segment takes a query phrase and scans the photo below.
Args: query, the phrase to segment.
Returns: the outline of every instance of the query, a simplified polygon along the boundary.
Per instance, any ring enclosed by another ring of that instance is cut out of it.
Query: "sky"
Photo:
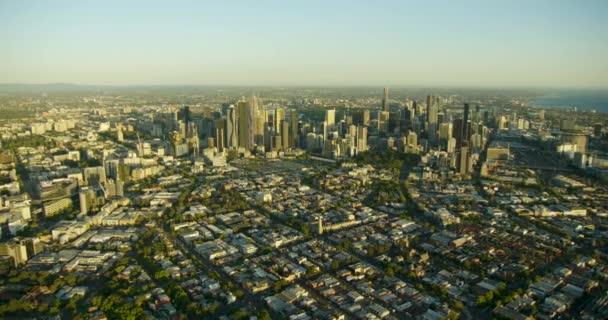
[[[256,0],[189,1],[87,0],[64,1],[0,0],[0,83],[68,83],[98,85],[156,85],[347,86],[558,87],[581,87],[608,88],[608,1],[604,0],[489,0],[370,1],[366,0]]]

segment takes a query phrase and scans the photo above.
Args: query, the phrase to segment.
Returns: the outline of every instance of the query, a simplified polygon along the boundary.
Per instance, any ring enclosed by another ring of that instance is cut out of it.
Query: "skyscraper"
[[[227,110],[226,119],[226,134],[227,136],[226,147],[230,149],[236,148],[238,147],[237,118],[237,113],[234,105],[230,105]]]
[[[471,172],[471,162],[469,154],[469,148],[467,144],[464,144],[460,149],[457,160],[457,167],[458,173],[462,175],[466,175]]]
[[[225,123],[223,119],[217,119],[215,122],[216,133],[215,134],[215,143],[218,150],[218,152],[223,152],[225,146],[224,141],[226,141],[226,138]]]
[[[363,126],[358,126],[356,130],[357,130],[356,145],[357,149],[357,153],[366,151],[368,150],[367,141],[367,127]]]
[[[362,125],[367,126],[369,125],[370,119],[370,111],[367,109],[366,109],[362,111]]]
[[[291,141],[289,138],[289,129],[290,125],[288,121],[282,120],[281,123],[281,128],[280,132],[283,149],[285,150],[291,147],[294,147],[291,145]]]
[[[388,88],[385,87],[384,89],[382,103],[382,110],[385,111],[389,111],[388,102]]]
[[[253,138],[252,129],[253,120],[252,111],[248,103],[244,101],[239,101],[237,104],[237,118],[238,130],[237,128],[238,136],[238,146],[250,150],[253,146]]]
[[[462,145],[463,139],[463,130],[464,125],[463,123],[463,119],[457,118],[459,119],[454,119],[452,129],[452,136],[456,141],[456,148],[458,149]]]
[[[274,130],[277,133],[281,133],[282,123],[285,119],[285,110],[282,108],[276,108],[275,111],[273,120]],[[285,141],[283,141],[283,144],[285,144]]]
[[[464,141],[469,141],[470,131],[469,119],[470,115],[470,107],[468,103],[465,103],[464,108],[463,123],[462,130],[462,140]]]
[[[437,139],[437,127],[438,111],[438,107],[434,97],[430,95],[427,98],[427,120],[428,138],[432,145],[436,145]]]
[[[388,133],[389,129],[390,112],[386,111],[379,111],[378,114],[378,121],[377,119],[378,131],[381,132]]]
[[[178,120],[182,120],[187,128],[188,125],[191,121],[191,115],[189,106],[184,106],[180,111],[180,119]]]
[[[326,114],[325,121],[329,127],[333,127],[335,124],[335,116],[336,112],[335,109],[328,109],[330,110],[326,110]]]
[[[299,134],[298,121],[297,111],[293,108],[290,113],[290,135],[291,147],[296,148],[297,148],[299,144],[298,141],[299,141],[298,134]]]

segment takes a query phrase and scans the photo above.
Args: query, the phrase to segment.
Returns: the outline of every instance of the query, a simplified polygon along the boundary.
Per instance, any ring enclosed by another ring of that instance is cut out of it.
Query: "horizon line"
[[[0,82],[0,86],[72,86],[87,87],[110,88],[156,87],[212,87],[243,88],[250,88],[254,87],[267,88],[375,88],[404,89],[408,88],[413,89],[425,89],[429,88],[446,89],[544,89],[577,89],[600,90],[608,90],[608,85],[589,86],[571,85],[451,85],[441,84],[437,85],[421,84],[347,84],[343,85],[333,84],[235,84],[224,84],[220,83],[214,84],[206,84],[202,83],[198,84],[173,84],[169,83],[147,84],[139,84],[135,83],[129,84],[97,84],[85,83],[63,82]]]

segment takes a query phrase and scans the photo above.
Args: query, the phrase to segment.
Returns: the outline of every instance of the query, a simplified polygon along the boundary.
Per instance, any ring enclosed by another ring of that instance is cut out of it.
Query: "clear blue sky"
[[[63,82],[85,84],[192,84],[279,85],[500,86],[608,87],[608,0],[577,0],[381,1],[280,0],[274,1],[176,1],[86,0],[60,1],[0,0],[0,83],[46,83]]]

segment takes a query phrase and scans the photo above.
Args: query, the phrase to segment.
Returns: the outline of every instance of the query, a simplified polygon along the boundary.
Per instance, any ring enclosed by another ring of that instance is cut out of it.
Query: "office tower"
[[[187,130],[185,122],[182,120],[178,120],[177,124],[179,133],[180,133],[182,137],[185,137],[187,133],[186,130]]]
[[[410,131],[407,137],[407,142],[409,146],[413,146],[413,147],[417,146],[417,135],[415,132],[411,131]]]
[[[357,129],[357,136],[356,140],[357,152],[363,152],[368,150],[367,141],[367,127],[363,126],[358,126]]]
[[[123,197],[124,195],[124,182],[120,180],[117,180],[109,179],[103,188],[104,188],[106,198],[119,197]]]
[[[545,117],[545,111],[546,110],[542,109],[538,112],[539,119],[542,121],[544,121]]]
[[[15,267],[26,263],[28,259],[27,248],[25,244],[15,239],[13,239],[6,242],[0,243],[0,256],[8,256],[12,257],[13,265]]]
[[[482,138],[481,140],[481,135],[477,133],[473,133],[470,137],[469,145],[472,150],[478,150],[481,148]]]
[[[370,121],[370,110],[366,109],[362,111],[362,125],[367,126],[369,125]]]
[[[335,125],[335,116],[336,112],[335,109],[329,109],[331,110],[326,110],[325,122],[327,123],[328,127],[333,128]]]
[[[481,120],[480,117],[480,106],[478,105],[476,105],[475,110],[475,114],[473,118],[473,122],[477,123],[478,122]]]
[[[181,110],[180,111],[180,120],[184,121],[186,124],[190,123],[191,119],[190,109],[189,106],[183,106]]]
[[[378,114],[378,121],[377,119],[378,131],[381,132],[388,133],[389,129],[390,112],[386,111],[379,111]]]
[[[465,103],[464,108],[462,135],[463,142],[464,141],[468,141],[469,139],[470,134],[469,127],[470,129],[469,123],[470,111],[470,107],[468,103]]]
[[[601,137],[602,135],[602,124],[600,123],[595,123],[593,129],[594,127],[594,136],[597,137]]]
[[[470,167],[469,147],[464,144],[460,149],[457,160],[457,169],[459,174],[464,175],[466,175],[471,172]]]
[[[457,143],[455,138],[451,137],[447,140],[447,144],[446,151],[451,154],[453,154],[454,153],[456,149],[456,145]]]
[[[40,253],[44,250],[44,245],[40,240],[38,237],[26,237],[28,238],[23,238],[18,242],[22,245],[25,245],[28,258],[28,259],[35,256]]]
[[[353,119],[352,115],[345,115],[345,121],[346,125],[352,125],[353,123]]]
[[[463,126],[464,128],[463,119],[458,118],[460,119],[454,119],[452,127],[452,135],[456,140],[456,147],[457,149],[461,147],[463,140]]]
[[[498,129],[500,130],[504,130],[508,129],[508,124],[507,120],[505,116],[501,116],[499,120],[498,121]]]
[[[226,137],[227,135],[226,143],[226,147],[230,149],[234,149],[238,147],[238,136],[237,127],[238,129],[237,120],[237,113],[234,105],[230,105],[227,110],[226,115]]]
[[[254,141],[255,145],[261,146],[265,146],[265,134],[267,122],[267,110],[259,107],[256,111],[255,120]]]
[[[262,100],[255,95],[253,95],[249,98],[248,105],[247,119],[248,125],[248,131],[247,135],[248,139],[248,145],[247,149],[251,149],[257,144],[258,140],[262,140],[261,137],[263,134],[263,127],[258,125],[257,121],[262,113],[263,107]]]
[[[217,119],[215,122],[215,142],[218,152],[223,152],[225,146],[224,141],[226,140],[225,135],[225,121],[222,119]]]
[[[254,143],[253,142],[252,126],[253,122],[252,109],[247,102],[243,101],[239,101],[237,104],[237,118],[238,130],[237,128],[238,136],[238,146],[249,150],[253,147]]]
[[[562,132],[561,135],[561,142],[576,145],[576,151],[579,152],[584,153],[586,152],[587,140],[587,136],[585,133],[567,132]]]
[[[429,122],[429,116],[430,106],[434,104],[434,97],[431,95],[427,95],[426,104],[426,113],[425,111],[426,122]]]
[[[291,147],[296,148],[299,146],[299,139],[298,120],[297,111],[293,108],[290,112],[290,135]]]
[[[289,129],[290,125],[288,121],[283,120],[281,123],[281,128],[280,132],[283,149],[285,150],[291,147],[293,147],[291,144],[289,137]]]
[[[432,145],[436,145],[437,139],[437,135],[438,107],[436,102],[433,96],[429,95],[427,98],[427,120],[428,138]]]
[[[282,123],[285,119],[285,110],[282,108],[278,108],[276,109],[275,110],[274,117],[274,121],[273,126],[274,124],[274,131],[277,133],[281,133]]]
[[[280,135],[276,135],[271,137],[271,150],[276,151],[281,149],[282,147],[282,140]]]
[[[99,166],[95,167],[88,167],[83,169],[83,174],[85,182],[88,185],[97,185],[101,183],[106,181],[106,177],[105,168],[102,166]]]
[[[84,187],[79,191],[80,213],[82,215],[87,215],[95,205],[96,201],[96,194],[95,190],[89,187]]]
[[[207,147],[208,149],[212,149],[215,148],[215,138],[211,137],[208,137],[207,142]]]
[[[451,123],[441,123],[439,126],[439,135],[438,133],[439,143],[443,146],[445,146],[449,141],[452,137],[453,129],[453,124]]]
[[[387,112],[388,110],[389,112],[388,97],[388,88],[385,87],[384,89],[382,103],[382,110]]]
[[[124,141],[124,135],[122,129],[122,127],[119,127],[117,131],[117,141],[122,142]]]

